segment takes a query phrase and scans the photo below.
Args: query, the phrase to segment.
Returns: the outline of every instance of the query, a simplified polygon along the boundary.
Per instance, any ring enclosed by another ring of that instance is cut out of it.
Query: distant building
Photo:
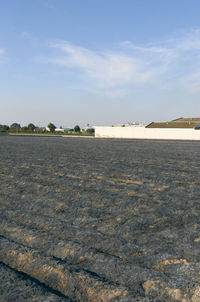
[[[55,131],[58,132],[67,132],[71,130],[71,128],[65,128],[59,127],[61,128],[56,128]],[[47,126],[46,129],[45,127],[46,131],[50,131],[50,130]]]
[[[128,122],[130,123],[118,124],[112,125],[112,127],[144,127],[144,124],[139,123],[135,122]]]
[[[182,118],[182,117],[175,120],[173,120],[169,122],[153,122],[146,126],[146,128],[189,128],[200,129],[200,118]]]
[[[67,132],[71,130],[71,128],[56,128],[55,131],[60,132]]]
[[[165,139],[174,140],[196,140],[200,141],[200,125],[200,118],[179,118],[169,122],[152,122],[146,126],[138,125],[126,125],[103,127],[98,127],[100,126],[95,127],[95,137],[116,138],[144,139],[156,139],[167,140]]]

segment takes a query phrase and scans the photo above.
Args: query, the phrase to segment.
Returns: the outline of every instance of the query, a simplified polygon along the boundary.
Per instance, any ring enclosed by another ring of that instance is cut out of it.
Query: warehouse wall
[[[174,129],[164,128],[147,128],[138,126],[135,127],[95,127],[95,137],[116,138],[123,138],[144,139],[158,139],[191,140],[200,140],[200,130],[188,129],[172,128]]]

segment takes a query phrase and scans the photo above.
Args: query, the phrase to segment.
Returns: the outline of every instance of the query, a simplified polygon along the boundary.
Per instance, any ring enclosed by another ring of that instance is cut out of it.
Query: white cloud
[[[60,50],[66,55],[59,58],[50,59],[51,62],[70,68],[77,68],[86,75],[88,79],[95,81],[96,85],[100,88],[100,87],[105,88],[118,86],[118,85],[143,83],[149,80],[150,76],[149,70],[146,71],[142,63],[132,57],[120,52],[115,52],[107,51],[100,53],[92,51],[82,47],[75,46],[71,44],[66,42],[61,43],[53,44],[51,46]]]
[[[195,50],[200,50],[200,29],[196,29],[189,32],[183,37],[176,39],[172,39],[171,41],[180,52],[190,51]]]
[[[174,85],[175,81],[179,85],[196,92],[200,86],[200,29],[196,29],[191,31],[184,36],[144,46],[138,46],[129,41],[122,42],[117,49],[96,51],[79,46],[77,46],[65,41],[60,41],[56,43],[51,43],[50,46],[56,49],[56,57],[50,57],[45,61],[62,66],[67,69],[74,70],[75,74],[79,75],[86,85],[88,90],[92,90],[98,93],[116,97],[121,96],[131,89],[140,87],[144,88],[147,85],[153,85],[161,88],[170,89],[170,83]]]

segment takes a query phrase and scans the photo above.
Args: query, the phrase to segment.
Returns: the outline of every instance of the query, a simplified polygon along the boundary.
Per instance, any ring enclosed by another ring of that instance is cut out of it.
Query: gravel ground
[[[199,158],[200,142],[93,139],[50,137],[18,137],[0,136],[0,143],[0,263],[0,302],[51,301],[111,302],[118,301],[162,302],[167,301],[200,302],[200,218],[200,165]]]

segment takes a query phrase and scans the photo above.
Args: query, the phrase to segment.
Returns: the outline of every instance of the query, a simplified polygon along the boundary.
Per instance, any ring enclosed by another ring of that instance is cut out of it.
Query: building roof
[[[196,117],[194,118],[178,118],[178,119],[167,122],[153,122],[146,126],[146,128],[192,128],[199,129],[200,127],[200,118]]]

